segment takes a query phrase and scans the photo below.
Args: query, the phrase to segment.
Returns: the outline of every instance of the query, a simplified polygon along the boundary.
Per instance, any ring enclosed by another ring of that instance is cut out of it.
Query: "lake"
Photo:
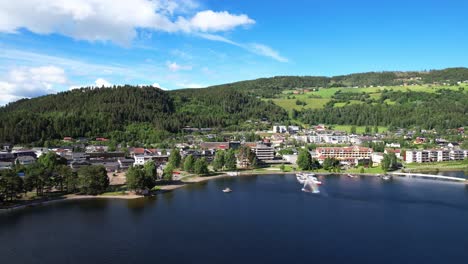
[[[468,256],[468,191],[463,184],[450,182],[416,179],[397,178],[391,182],[385,182],[375,177],[352,178],[335,176],[322,177],[321,194],[304,193],[293,175],[268,175],[266,176],[232,177],[195,184],[152,198],[133,200],[95,200],[67,201],[0,214],[0,263],[245,263],[426,263],[467,263]],[[226,194],[220,191],[229,186],[234,192]]]

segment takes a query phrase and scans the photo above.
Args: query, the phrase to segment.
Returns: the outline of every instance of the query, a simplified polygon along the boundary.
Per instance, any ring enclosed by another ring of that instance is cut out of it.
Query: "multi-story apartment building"
[[[335,158],[339,160],[344,163],[353,164],[358,164],[359,160],[363,160],[370,159],[374,150],[371,148],[355,146],[350,147],[321,147],[316,149],[316,155],[321,162],[327,158]]]
[[[433,162],[437,162],[453,160],[462,160],[468,157],[468,151],[464,150],[456,150],[438,149],[433,150],[406,150],[405,161],[409,163],[417,162],[415,163]]]
[[[273,160],[274,158],[274,148],[265,144],[257,144],[256,146],[252,148],[252,151],[254,151],[256,155],[258,160]]]

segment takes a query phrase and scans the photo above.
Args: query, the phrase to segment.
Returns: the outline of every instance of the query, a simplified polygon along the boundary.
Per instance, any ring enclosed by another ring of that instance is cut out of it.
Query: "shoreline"
[[[230,172],[224,172],[220,175],[208,176],[189,176],[186,180],[182,179],[176,183],[159,186],[159,189],[152,194],[148,196],[132,194],[129,193],[124,195],[86,195],[70,194],[59,197],[43,200],[28,202],[10,207],[0,209],[0,214],[17,210],[48,205],[49,204],[58,202],[78,200],[101,199],[131,200],[155,196],[167,192],[173,191],[188,185],[217,179],[233,177],[263,176],[266,175],[286,175],[290,174],[293,175],[297,172],[267,171],[260,172],[250,171],[245,171],[243,172],[239,171],[236,176],[229,175]],[[326,176],[335,175],[344,176],[351,173],[342,173],[329,172],[327,173],[315,173],[319,176]],[[377,177],[381,174],[365,173],[352,173],[352,175],[367,177]],[[463,182],[458,182],[468,186],[468,179]],[[416,172],[408,172],[412,174]]]

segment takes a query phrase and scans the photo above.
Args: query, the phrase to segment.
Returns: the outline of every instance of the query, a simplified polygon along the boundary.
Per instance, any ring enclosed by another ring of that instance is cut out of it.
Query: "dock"
[[[397,173],[389,173],[389,174],[402,177],[407,177],[411,178],[413,177],[418,178],[422,178],[438,180],[454,181],[461,182],[467,182],[467,180],[463,178],[453,177],[437,175],[426,174],[410,173],[401,173],[395,172]]]

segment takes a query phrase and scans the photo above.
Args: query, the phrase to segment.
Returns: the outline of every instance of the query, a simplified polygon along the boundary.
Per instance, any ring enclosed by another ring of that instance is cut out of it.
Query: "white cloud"
[[[189,21],[184,18],[179,18],[177,23],[183,30],[188,31],[214,32],[231,30],[239,26],[244,26],[248,25],[255,24],[255,21],[244,14],[238,15],[233,15],[225,11],[219,12],[215,12],[211,10],[207,10],[196,13]]]
[[[96,78],[95,85],[97,87],[111,87],[112,85],[112,84],[104,79],[100,78],[98,78],[97,80]]]
[[[42,66],[40,67],[28,67],[16,68],[9,71],[2,81],[0,81],[0,105],[23,98],[29,98],[56,92],[67,83],[67,79],[64,69],[54,66]]]
[[[167,67],[170,71],[174,72],[182,70],[191,70],[192,68],[192,66],[186,65],[180,65],[175,62],[171,62],[169,61],[167,62],[166,63]]]
[[[188,33],[205,32],[215,32],[231,30],[237,27],[252,24],[256,22],[244,14],[237,15],[228,13],[227,11],[217,12],[210,10],[195,12],[198,5],[195,1],[179,0],[55,0],[18,0],[16,1],[0,1],[0,32],[17,33],[19,29],[24,28],[38,34],[49,34],[56,33],[71,37],[75,39],[90,41],[111,41],[123,45],[128,45],[137,35],[137,29],[170,32],[184,32]],[[191,18],[186,13],[195,13]]]
[[[248,49],[252,52],[257,54],[272,58],[280,62],[288,62],[288,59],[280,55],[279,52],[278,52],[274,50],[270,47],[265,45],[256,43],[252,43],[247,46],[247,50]]]

